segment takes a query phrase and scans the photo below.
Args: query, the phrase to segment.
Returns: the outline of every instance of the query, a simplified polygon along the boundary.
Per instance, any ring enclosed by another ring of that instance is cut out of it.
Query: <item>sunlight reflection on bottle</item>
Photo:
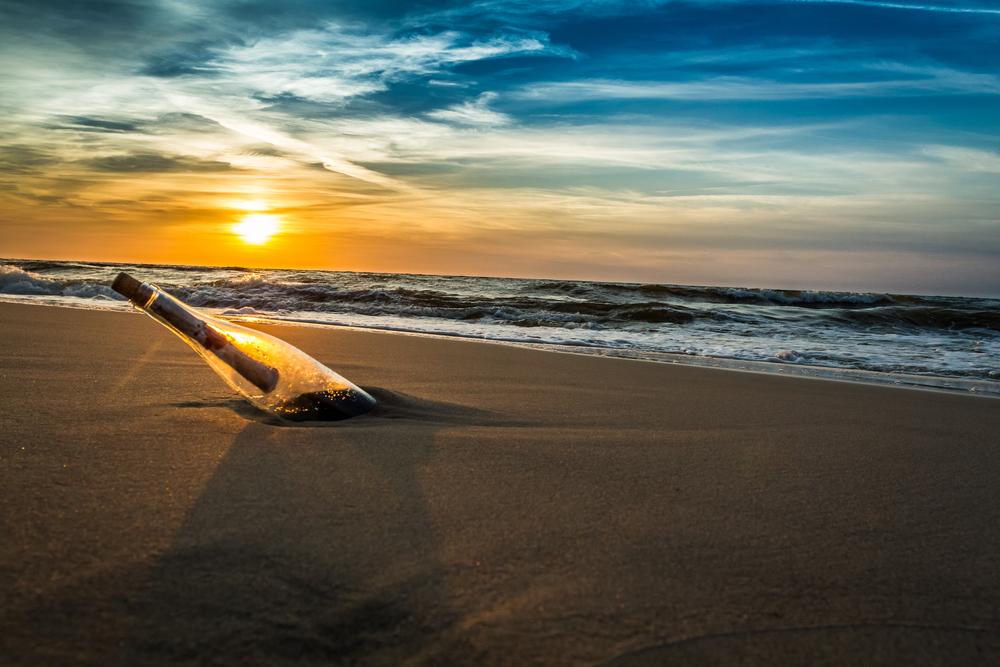
[[[143,283],[121,272],[111,286],[126,297],[138,308],[171,330],[195,350],[230,387],[260,409],[290,421],[335,421],[366,413],[375,406],[375,400],[366,392],[295,347],[273,336],[208,315],[188,306],[153,285]]]

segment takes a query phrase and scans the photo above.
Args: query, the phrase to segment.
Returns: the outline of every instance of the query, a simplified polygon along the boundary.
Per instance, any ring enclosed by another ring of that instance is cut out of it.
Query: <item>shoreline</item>
[[[366,332],[483,343],[571,355],[616,359],[786,377],[839,382],[996,399],[1000,398],[1000,381],[911,374],[894,374],[868,370],[742,359],[731,357],[714,357],[629,349],[556,343],[539,343],[447,333],[417,331],[400,328],[352,325],[252,315],[222,315],[223,309],[205,309],[213,315],[238,323]],[[0,304],[8,303],[101,312],[122,312],[142,315],[126,302],[106,302],[109,307],[94,306],[92,299],[80,298],[80,304],[57,297],[60,301],[44,301],[45,297],[0,295]]]

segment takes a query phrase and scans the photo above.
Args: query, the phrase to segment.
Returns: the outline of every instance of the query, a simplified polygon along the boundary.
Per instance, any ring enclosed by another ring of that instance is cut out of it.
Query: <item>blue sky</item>
[[[801,0],[378,2],[111,1],[0,3],[0,109],[7,120],[0,132],[0,239],[5,255],[317,267],[350,269],[998,295],[1000,285],[1000,2],[983,0],[897,1]],[[233,210],[250,197],[282,217],[282,235],[270,248],[239,248],[224,233]],[[149,243],[137,245],[131,232],[139,227]]]

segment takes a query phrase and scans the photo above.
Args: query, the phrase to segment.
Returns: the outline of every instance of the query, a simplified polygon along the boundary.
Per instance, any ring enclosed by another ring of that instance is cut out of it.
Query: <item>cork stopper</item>
[[[124,272],[120,272],[111,285],[112,289],[126,297],[133,303],[141,307],[145,306],[151,295],[149,287],[135,278]]]

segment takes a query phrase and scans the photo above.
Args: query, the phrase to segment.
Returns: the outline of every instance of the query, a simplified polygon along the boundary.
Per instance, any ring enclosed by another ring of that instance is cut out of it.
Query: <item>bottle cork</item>
[[[120,272],[112,283],[111,287],[117,292],[128,298],[131,302],[140,307],[145,307],[152,295],[152,288],[124,272]]]

